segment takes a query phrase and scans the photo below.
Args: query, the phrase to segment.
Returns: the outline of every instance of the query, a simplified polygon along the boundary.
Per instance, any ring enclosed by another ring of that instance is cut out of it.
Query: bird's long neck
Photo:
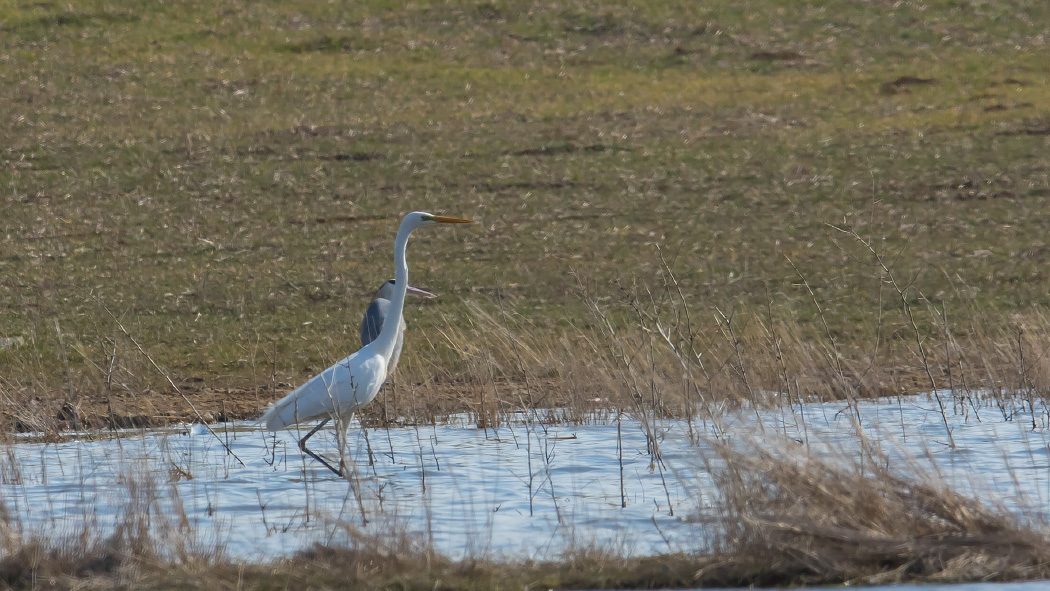
[[[395,272],[395,283],[387,318],[383,325],[379,335],[374,341],[378,349],[388,361],[392,356],[396,341],[408,285],[408,273],[406,257],[407,242],[414,227],[408,226],[403,222],[400,227],[395,242],[394,250]]]

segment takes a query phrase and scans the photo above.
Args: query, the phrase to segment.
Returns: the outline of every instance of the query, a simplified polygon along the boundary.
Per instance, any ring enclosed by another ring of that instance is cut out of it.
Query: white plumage
[[[372,401],[377,395],[387,376],[387,363],[375,347],[366,346],[348,357],[331,366],[305,383],[272,406],[262,417],[268,430],[278,430],[296,424],[338,417],[346,423],[357,409]]]
[[[354,412],[375,398],[389,374],[390,363],[397,349],[401,322],[384,322],[377,338],[356,352],[324,370],[271,406],[260,419],[272,431],[302,423],[320,420],[322,421],[299,441],[300,448],[338,474],[342,474],[341,466],[337,469],[306,447],[306,441],[331,419],[344,429],[348,427]],[[401,319],[408,283],[406,252],[409,236],[417,227],[437,223],[471,223],[471,220],[435,215],[424,212],[413,212],[406,215],[400,225],[395,242],[395,284],[390,302],[389,318]]]

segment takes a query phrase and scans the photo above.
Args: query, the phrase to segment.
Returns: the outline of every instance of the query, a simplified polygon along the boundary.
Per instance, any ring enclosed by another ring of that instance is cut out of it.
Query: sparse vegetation
[[[537,420],[585,420],[591,412],[625,411],[643,417],[713,415],[715,407],[940,391],[945,414],[982,395],[1022,401],[1036,420],[1050,387],[1047,237],[1050,65],[1044,52],[1050,5],[1033,1],[676,3],[640,2],[249,2],[152,4],[91,0],[0,5],[0,166],[0,427],[60,437],[63,432],[253,417],[280,394],[356,347],[357,324],[371,291],[391,275],[391,236],[402,213],[420,208],[477,219],[475,229],[415,237],[408,253],[413,282],[441,296],[408,308],[409,333],[397,382],[361,418],[369,425],[430,422],[464,411],[486,427],[523,408]],[[273,565],[248,566],[183,556],[173,562],[125,541],[91,540],[72,547],[5,536],[0,579],[16,588],[94,586],[274,587],[312,574],[319,588],[367,571],[361,586],[617,586],[990,579],[1047,576],[1046,531],[886,470],[861,471],[788,456],[730,457],[720,485],[727,535],[714,555],[623,559],[585,550],[556,565],[456,563],[419,549],[319,549]],[[830,525],[817,514],[845,516]]]

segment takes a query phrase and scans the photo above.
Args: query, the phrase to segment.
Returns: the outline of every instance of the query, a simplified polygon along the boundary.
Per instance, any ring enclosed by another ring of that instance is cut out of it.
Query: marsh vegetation
[[[939,444],[962,450],[953,424],[990,413],[1045,433],[1050,375],[1046,218],[1050,197],[1046,4],[1032,1],[892,3],[464,2],[198,2],[149,5],[109,1],[11,3],[0,7],[0,204],[0,401],[10,446],[23,431],[40,443],[111,436],[115,430],[252,419],[279,396],[354,348],[357,325],[373,288],[391,277],[390,241],[400,215],[416,208],[477,219],[473,231],[415,237],[409,254],[414,283],[441,296],[407,308],[406,347],[395,383],[360,418],[367,429],[455,426],[487,430],[525,422],[529,438],[549,424],[584,425],[626,416],[649,438],[666,421],[681,421],[690,435],[730,413],[787,412],[820,403],[837,403],[863,427],[864,400],[932,393]],[[628,558],[584,546],[545,561],[498,564],[485,557],[456,560],[398,538],[380,542],[358,531],[340,548],[323,547],[257,567],[196,550],[161,551],[140,526],[151,500],[145,484],[117,533],[83,529],[72,543],[15,536],[9,498],[2,577],[13,586],[275,586],[313,574],[317,588],[359,578],[364,586],[627,586],[1045,577],[1047,527],[1035,516],[980,503],[945,486],[916,481],[863,444],[855,461],[759,453],[723,448],[715,513],[726,517],[711,551]]]

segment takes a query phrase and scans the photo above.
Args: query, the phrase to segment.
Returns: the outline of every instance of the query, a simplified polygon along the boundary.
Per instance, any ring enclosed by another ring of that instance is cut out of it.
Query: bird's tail
[[[258,420],[258,424],[264,424],[267,429],[271,431],[279,430],[293,425],[300,421],[297,420],[296,404],[297,400],[293,393],[278,401],[272,404]]]
[[[266,428],[270,430],[277,430],[305,422],[330,417],[336,410],[334,395],[326,385],[333,382],[330,370],[326,370],[273,404],[259,419],[259,423],[265,423]]]

